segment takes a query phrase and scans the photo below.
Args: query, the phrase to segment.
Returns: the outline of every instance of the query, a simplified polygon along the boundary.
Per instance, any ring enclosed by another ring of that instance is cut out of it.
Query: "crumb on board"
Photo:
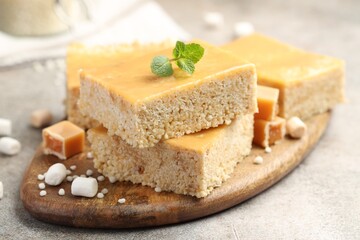
[[[65,195],[65,191],[63,188],[59,189],[58,194],[58,195],[63,196]]]
[[[86,175],[89,176],[93,175],[93,171],[90,169],[89,168],[86,172]]]
[[[40,190],[44,190],[46,188],[45,183],[40,183],[39,182],[38,187]]]
[[[263,157],[259,156],[256,156],[254,160],[253,161],[254,164],[262,164],[263,162]]]
[[[42,174],[38,174],[37,178],[39,181],[43,181],[45,178],[46,177]]]
[[[265,149],[265,153],[271,153],[272,151],[271,147],[266,147]]]
[[[108,189],[107,188],[103,188],[101,191],[101,193],[105,194],[104,195],[108,193]]]
[[[97,177],[97,179],[100,183],[101,182],[105,180],[105,177],[102,175],[101,175]]]

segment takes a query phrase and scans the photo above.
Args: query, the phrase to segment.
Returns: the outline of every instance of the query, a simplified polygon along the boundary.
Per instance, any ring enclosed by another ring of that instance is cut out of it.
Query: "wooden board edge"
[[[23,179],[20,190],[20,197],[23,203],[24,207],[32,216],[41,221],[45,221],[50,223],[70,226],[92,228],[128,228],[149,227],[166,225],[180,223],[204,217],[223,211],[251,198],[255,196],[279,181],[297,167],[313,149],[325,131],[330,118],[330,113],[323,114],[326,124],[314,127],[316,127],[311,139],[310,138],[300,140],[306,142],[303,147],[300,153],[301,157],[293,157],[288,165],[281,168],[281,172],[277,174],[275,178],[262,179],[262,181],[258,181],[249,184],[246,188],[251,190],[250,194],[244,194],[244,189],[232,192],[228,198],[220,198],[210,206],[205,206],[201,200],[194,199],[190,197],[192,204],[187,208],[178,213],[170,212],[171,216],[165,216],[170,214],[164,211],[162,219],[163,220],[150,218],[148,220],[141,223],[133,223],[124,225],[124,222],[113,223],[111,226],[106,222],[100,225],[89,222],[89,224],[78,224],[76,220],[72,221],[68,219],[69,215],[65,213],[61,216],[57,215],[53,215],[39,202],[29,201],[24,197],[28,189],[25,178]],[[34,158],[39,154],[41,154],[40,147],[34,157]],[[26,171],[27,174],[30,170],[32,161]],[[143,216],[145,218],[151,216]],[[209,201],[211,196],[208,197]]]

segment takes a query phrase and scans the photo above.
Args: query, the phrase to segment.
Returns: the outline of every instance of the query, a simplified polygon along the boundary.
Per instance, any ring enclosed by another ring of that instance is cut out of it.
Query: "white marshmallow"
[[[271,153],[272,151],[271,147],[266,147],[265,150],[266,153]]]
[[[66,168],[64,164],[60,163],[56,163],[49,168],[45,177],[45,183],[52,186],[56,186],[62,183],[63,181],[66,177]]]
[[[291,136],[293,138],[299,139],[300,138],[305,134],[307,128],[306,125],[300,118],[296,117],[291,117],[286,123],[286,128],[287,134]]]
[[[74,178],[73,176],[67,176],[66,179],[68,182],[72,182]]]
[[[204,20],[207,26],[213,28],[217,28],[221,27],[224,23],[224,18],[222,14],[218,12],[208,12],[204,14]]]
[[[12,129],[12,124],[10,120],[2,118],[0,118],[0,136],[7,136],[11,135]]]
[[[254,33],[254,25],[249,22],[236,22],[234,26],[234,35],[237,37],[242,37],[247,36],[253,33]]]
[[[255,157],[255,159],[253,161],[254,164],[262,164],[263,162],[263,158],[260,156],[259,156]]]
[[[3,197],[3,184],[0,180],[0,201]]]
[[[100,193],[97,194],[97,198],[101,199],[104,198],[104,194],[100,192]]]
[[[2,137],[4,138],[0,138],[0,153],[3,153],[9,155],[14,155],[19,153],[21,149],[21,145],[19,141],[15,139],[8,137]]]
[[[71,186],[71,191],[72,195],[77,196],[89,197],[91,198],[95,196],[97,194],[98,190],[98,183],[95,178],[90,177],[88,178],[79,177],[75,179],[74,179]]]
[[[163,190],[159,187],[155,187],[154,191],[155,189],[155,193],[156,191],[158,193],[162,191]]]
[[[58,194],[58,195],[63,196],[65,195],[65,191],[63,188],[59,189]]]
[[[45,190],[42,190],[42,192],[41,190],[39,194],[41,197],[46,196],[47,192]]]
[[[127,201],[126,200],[125,198],[120,198],[118,201],[118,203],[123,204]]]

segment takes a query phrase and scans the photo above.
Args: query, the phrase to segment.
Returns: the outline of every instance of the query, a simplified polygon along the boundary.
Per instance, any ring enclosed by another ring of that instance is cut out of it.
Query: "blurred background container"
[[[13,35],[24,36],[37,36],[54,34],[62,32],[69,29],[74,22],[86,19],[86,3],[81,0],[0,0],[0,30]]]

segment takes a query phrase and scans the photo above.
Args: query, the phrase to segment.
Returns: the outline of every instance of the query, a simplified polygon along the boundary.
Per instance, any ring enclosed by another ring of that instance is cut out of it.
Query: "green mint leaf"
[[[198,44],[194,43],[186,44],[178,40],[174,49],[173,50],[173,58],[171,59],[165,56],[158,56],[154,57],[151,63],[151,72],[161,77],[165,77],[169,76],[173,74],[172,62],[175,60],[178,67],[189,74],[193,74],[195,68],[195,64],[203,57],[205,49]]]
[[[190,43],[192,44],[187,44],[185,47],[185,49],[182,54],[182,57],[186,58],[190,60],[195,64],[196,63],[203,57],[204,53],[204,48],[200,46],[201,45],[194,43]]]
[[[185,49],[185,43],[181,42],[182,41],[177,41],[176,44],[175,48],[173,50],[173,57],[176,58],[180,58]]]
[[[182,58],[178,60],[176,61],[178,62],[176,62],[179,68],[188,73],[191,74],[194,72],[195,68],[195,66],[192,60],[186,58]]]
[[[167,57],[163,56],[158,56],[154,57],[151,63],[151,69],[152,73],[161,77],[165,77],[170,76],[173,74],[173,70],[172,65],[170,61]]]

